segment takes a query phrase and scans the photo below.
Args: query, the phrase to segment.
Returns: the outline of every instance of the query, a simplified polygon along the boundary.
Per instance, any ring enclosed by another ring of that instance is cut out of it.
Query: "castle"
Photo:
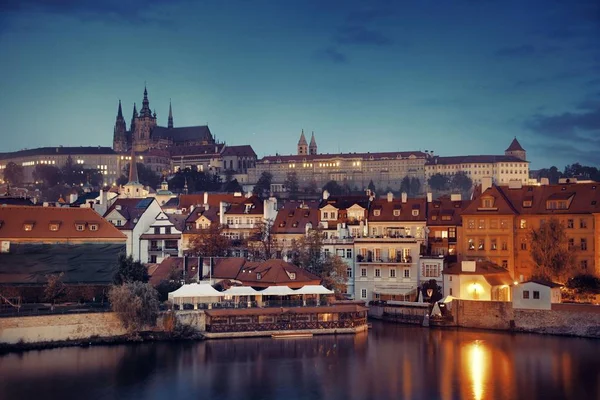
[[[216,143],[207,125],[174,128],[172,109],[171,104],[169,104],[169,113],[167,127],[158,126],[156,111],[152,112],[149,105],[148,94],[145,86],[141,110],[138,114],[135,102],[129,131],[127,130],[126,123],[122,111],[121,101],[119,99],[118,111],[114,128],[113,145],[113,150],[119,153],[128,153],[132,148],[136,152],[144,152],[151,149],[165,149],[174,146],[186,146],[211,145]]]

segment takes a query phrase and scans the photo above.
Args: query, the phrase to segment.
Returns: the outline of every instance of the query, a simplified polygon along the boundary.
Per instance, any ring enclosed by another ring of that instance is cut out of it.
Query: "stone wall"
[[[553,304],[551,310],[539,310],[517,309],[514,312],[514,329],[518,331],[549,334],[568,335],[600,338],[600,306],[577,304]]]
[[[175,315],[176,315],[177,319],[181,324],[188,325],[196,329],[201,332],[204,332],[206,329],[206,314],[201,310],[188,311],[177,311]]]
[[[86,339],[93,336],[104,337],[120,336],[126,333],[115,313],[87,313],[85,314],[75,314],[19,317],[0,318],[0,343],[16,344],[20,341],[29,343]]]
[[[514,319],[514,311],[511,302],[483,301],[459,300],[452,301],[452,312],[454,319],[456,325],[460,327],[486,329],[507,330],[511,329],[511,323]]]

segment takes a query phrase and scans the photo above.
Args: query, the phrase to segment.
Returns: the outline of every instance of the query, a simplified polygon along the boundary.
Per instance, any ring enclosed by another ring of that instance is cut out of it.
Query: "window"
[[[404,269],[404,278],[410,278],[410,269]]]
[[[361,297],[362,299],[366,299],[367,297],[367,289],[361,289]]]
[[[478,229],[485,229],[485,221],[484,219],[480,219],[478,225]]]
[[[361,268],[361,277],[367,277],[367,269],[365,268]]]
[[[455,227],[452,227],[448,228],[448,238],[453,239],[457,238],[456,237],[456,229]]]
[[[452,288],[449,288],[449,295],[452,296],[453,295],[453,291]]]
[[[290,272],[289,275],[290,280],[295,280],[296,278],[296,273],[294,272]]]
[[[389,274],[390,278],[396,278],[396,269],[394,268],[390,268]]]
[[[450,274],[449,278],[449,282],[452,282],[452,277]]]
[[[393,209],[393,215],[397,217],[398,216],[400,216],[400,211],[399,209],[395,209],[394,211]]]
[[[471,229],[475,229],[475,220],[471,219],[469,219],[468,222],[468,228]]]
[[[573,249],[575,245],[574,243],[574,239],[573,238],[569,238],[568,241],[568,245],[569,249]]]
[[[89,227],[90,231],[97,231],[98,229],[98,224],[90,224]]]
[[[568,219],[567,222],[567,228],[572,229],[574,228],[574,220],[572,219]]]
[[[346,258],[351,259],[352,257],[352,249],[346,249]]]
[[[117,226],[121,226],[122,224],[122,222],[123,221],[119,220],[114,221],[117,223],[115,225]]]
[[[151,255],[150,258],[150,263],[157,263],[157,256],[155,255]]]
[[[520,246],[521,250],[527,250],[527,244],[525,240],[522,240]]]
[[[327,212],[323,212],[323,220],[327,220],[329,217],[329,213]]]
[[[154,234],[160,234],[160,227],[154,227],[153,230],[154,230]]]
[[[378,209],[374,210],[374,216],[380,216],[380,211],[381,210]]]
[[[581,220],[580,218],[580,228],[582,229],[586,229],[587,227],[587,220],[582,218]]]
[[[502,260],[502,267],[506,269],[508,268],[508,260]]]
[[[473,250],[475,249],[474,240],[475,239],[469,238],[468,241],[468,250]]]
[[[498,227],[498,221],[497,219],[494,219],[490,220],[490,228],[493,229],[497,229]]]
[[[533,299],[540,299],[540,292],[538,291],[533,291]]]
[[[508,220],[504,219],[503,218],[500,222],[500,228],[503,229],[507,229],[508,227]]]
[[[587,250],[587,239],[585,238],[581,238],[581,243],[580,241],[581,249],[582,250]]]
[[[52,231],[58,231],[59,227],[60,224],[58,223],[51,223],[49,226],[49,230]]]
[[[493,199],[491,198],[484,198],[482,202],[483,208],[492,208],[493,206]]]
[[[584,259],[585,260],[581,260],[580,263],[581,269],[586,270],[588,267],[588,260]]]
[[[491,241],[490,250],[495,250],[493,251],[497,250],[497,240],[496,238],[492,238]]]
[[[23,225],[23,229],[26,231],[32,231],[33,227],[34,224],[32,223],[26,223]]]
[[[530,298],[530,294],[528,290],[524,290],[526,291],[523,291],[523,299],[528,299]]]
[[[425,264],[423,268],[423,273],[424,277],[433,277],[431,278],[439,277],[439,265],[437,264]]]
[[[347,278],[352,278],[352,272],[353,272],[351,267],[348,267],[347,270]]]
[[[527,229],[527,221],[525,219],[521,219],[520,222],[520,229]]]
[[[79,231],[84,231],[85,225],[83,224],[76,224],[76,230]]]
[[[262,278],[262,274],[260,273],[256,273],[256,278],[257,280],[261,280]]]
[[[483,239],[479,239],[478,244],[478,250],[485,250],[485,240]]]
[[[375,271],[375,277],[379,278],[380,276],[381,278],[381,272],[380,268],[376,268]]]
[[[413,210],[412,211],[412,216],[417,217],[419,214],[419,210],[417,209]]]
[[[336,255],[340,257],[340,258],[344,258],[345,256],[345,250],[343,249],[336,249]]]

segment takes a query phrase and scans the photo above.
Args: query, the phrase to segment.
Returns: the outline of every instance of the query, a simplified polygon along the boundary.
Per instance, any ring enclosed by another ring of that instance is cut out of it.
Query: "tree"
[[[24,178],[24,174],[23,167],[18,165],[11,161],[5,167],[3,176],[5,181],[14,186],[19,185],[23,182]]]
[[[420,192],[421,184],[419,179],[415,177],[412,177],[410,181],[410,189],[409,194],[410,192],[411,196],[418,196]]]
[[[299,184],[297,174],[296,172],[288,172],[284,184],[287,190],[290,195],[290,198],[296,198],[299,192]]]
[[[569,278],[566,284],[566,287],[573,290],[579,294],[600,294],[600,278],[590,274],[579,274],[570,278]]]
[[[168,293],[172,292],[180,288],[182,285],[181,281],[167,280],[162,280],[156,287],[158,294],[160,303],[168,300]]]
[[[444,191],[448,190],[449,186],[449,181],[448,177],[439,173],[437,173],[433,175],[428,179],[428,184],[431,189],[434,190],[440,191]]]
[[[71,186],[74,185],[79,185],[84,182],[84,178],[85,179],[82,166],[74,163],[70,155],[69,155],[65,163],[61,169],[62,178],[63,182]]]
[[[62,280],[64,273],[61,272],[60,274],[52,274],[47,276],[47,281],[46,285],[44,289],[44,296],[47,301],[52,303],[52,308],[54,308],[54,305],[59,298],[64,296],[66,292],[66,286]]]
[[[230,182],[234,179],[235,171],[232,169],[227,169],[225,172],[225,183],[229,183]]]
[[[322,264],[322,270],[320,275],[322,280],[322,285],[333,291],[338,295],[344,295],[347,291],[347,272],[348,266],[339,256],[336,255],[326,258]]]
[[[253,252],[256,259],[267,260],[275,257],[277,253],[281,248],[273,234],[273,220],[268,220],[266,221],[261,221],[255,224],[255,228],[248,241],[248,246]]]
[[[231,242],[230,239],[223,235],[223,227],[213,223],[209,228],[201,231],[202,232],[193,236],[190,241],[190,254],[205,257],[213,257],[226,256],[228,250],[231,246]]]
[[[309,182],[305,188],[305,192],[310,194],[317,193],[318,187],[316,180],[313,179],[309,181]]]
[[[114,283],[118,285],[119,284],[138,281],[143,282],[148,282],[149,278],[148,271],[146,267],[139,261],[134,261],[132,256],[127,257],[123,254],[119,256],[118,263],[118,270],[114,278]]]
[[[145,186],[148,186],[155,189],[160,186],[160,176],[153,171],[142,163],[136,163],[138,174],[138,178],[140,183]],[[121,185],[127,183],[129,174],[130,166],[131,165],[127,164],[124,169],[124,174],[116,182]],[[123,178],[126,180],[123,183]]]
[[[158,293],[150,284],[137,281],[135,282],[128,282],[111,288],[108,295],[112,310],[117,314],[123,325],[129,332],[137,332],[147,326],[154,326],[158,315],[159,307]]]
[[[233,179],[225,184],[224,187],[224,191],[227,192],[231,193],[238,192],[242,192],[243,190],[242,186],[241,186],[237,180],[238,179]]]
[[[411,190],[411,182],[409,177],[407,176],[405,176],[402,180],[400,185],[400,189],[401,193],[405,193],[409,194]]]
[[[470,191],[473,185],[471,178],[469,178],[465,172],[459,171],[453,175],[451,180],[450,185],[452,189],[460,191],[462,193],[466,193]]]
[[[545,168],[540,170],[538,174],[538,178],[548,178],[549,183],[552,184],[556,184],[560,181],[558,180],[563,177],[563,175],[558,169],[556,166],[552,166],[551,168],[547,169]]]
[[[442,299],[443,295],[441,286],[438,285],[436,279],[431,279],[428,281],[423,283],[421,287],[421,291],[422,293],[423,299],[427,299],[432,304]],[[429,296],[428,291],[431,290],[431,296]]]
[[[296,242],[296,247],[293,249],[298,252],[297,259],[298,265],[317,275],[321,276],[323,269],[323,260],[322,253],[324,234],[321,228],[316,228],[308,231],[305,236],[304,236]]]
[[[51,187],[55,186],[61,182],[62,178],[60,169],[55,166],[51,165],[43,164],[36,165],[32,174],[34,181],[41,183],[45,187]]]
[[[559,279],[570,274],[575,263],[574,254],[574,249],[569,248],[565,227],[558,219],[553,217],[548,220],[537,229],[532,229],[529,234],[529,239],[531,243],[531,256],[536,265],[536,275],[548,279]]]
[[[370,180],[369,185],[368,183],[367,189],[372,193],[376,193],[376,188],[374,183],[373,180]]]
[[[256,195],[262,198],[268,197],[271,191],[271,186],[273,175],[266,171],[262,173],[254,187],[253,192]]]
[[[332,180],[328,182],[323,186],[322,191],[328,190],[326,191],[328,191],[330,195],[340,195],[344,193],[344,191],[343,187],[333,180]]]

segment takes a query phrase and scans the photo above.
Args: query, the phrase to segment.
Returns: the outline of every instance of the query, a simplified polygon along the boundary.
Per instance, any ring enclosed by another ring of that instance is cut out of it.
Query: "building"
[[[402,179],[406,176],[415,177],[424,183],[425,173],[425,163],[429,155],[421,151],[405,152],[318,154],[316,141],[313,133],[310,144],[307,144],[303,131],[297,146],[298,150],[296,155],[283,155],[267,156],[257,161],[255,167],[248,170],[248,179],[251,184],[255,184],[264,171],[272,174],[272,191],[277,192],[285,191],[285,182],[289,172],[295,172],[301,188],[313,187],[320,188],[328,182],[334,180],[341,184],[347,184],[353,189],[361,191],[367,187],[372,180],[377,187],[399,190]]]
[[[126,252],[127,256],[131,256],[137,261],[148,262],[149,256],[149,248],[147,242],[143,247],[141,237],[156,222],[156,218],[161,214],[161,209],[155,198],[150,197],[145,199],[129,198],[121,198],[116,200],[107,211],[104,217],[107,220],[126,236]]]
[[[565,228],[568,240],[568,245],[575,253],[575,271],[599,274],[600,257],[598,253],[599,201],[599,183],[565,183],[553,185],[524,186],[517,182],[507,186],[499,186],[483,187],[484,191],[462,212],[463,234],[459,252],[464,260],[475,260],[486,259],[505,268],[519,282],[531,277],[535,271],[535,264],[531,256],[530,233],[532,229],[537,229],[551,218],[556,218]]]
[[[81,297],[90,300],[111,284],[118,265],[118,255],[126,250],[126,236],[90,208],[15,206],[2,206],[0,211],[0,293],[6,297],[20,297],[25,301],[43,301],[43,288],[49,275],[62,274],[61,281],[70,286],[100,286],[99,292],[95,290],[78,292]],[[74,292],[66,296],[72,301],[79,301]]]
[[[140,261],[143,263],[151,263],[153,264],[160,263],[165,259],[169,257],[183,257],[182,238],[184,221],[176,215],[168,215],[161,211],[148,228],[140,237]]]
[[[318,209],[319,202],[315,201],[299,201],[289,200],[282,205],[277,211],[277,215],[272,225],[271,233],[273,236],[276,247],[276,258],[283,258],[292,259],[291,252],[295,243],[302,239],[311,230],[316,228],[319,224]]]
[[[561,285],[556,283],[537,279],[533,279],[519,284],[513,287],[513,308],[518,309],[541,309],[550,310],[552,304],[561,302]]]
[[[245,286],[251,286],[257,288],[265,288],[271,286],[287,286],[292,289],[297,289],[307,285],[320,285],[321,278],[304,269],[280,259],[273,259],[264,261],[254,262],[248,261],[243,258],[222,258],[215,261],[212,277],[217,280],[233,280],[241,282]]]
[[[464,172],[468,177],[472,179],[473,184],[481,184],[484,178],[491,178],[493,183],[499,185],[506,185],[512,181],[519,181],[523,184],[529,183],[529,161],[526,160],[526,152],[515,137],[503,155],[475,155],[442,157],[444,156],[435,156],[428,159],[425,165],[425,182],[435,174],[439,174],[451,177],[458,172]]]
[[[445,296],[452,296],[460,299],[469,300],[506,301],[511,301],[511,293],[510,286],[514,284],[507,270],[488,261],[463,261],[452,265],[443,271],[444,279],[443,291]]]
[[[130,162],[125,160],[111,148],[98,146],[82,147],[67,147],[60,146],[56,147],[47,147],[23,150],[6,153],[0,153],[0,175],[8,163],[13,162],[18,165],[23,167],[24,183],[29,184],[35,183],[34,172],[37,165],[50,165],[62,169],[69,161],[74,165],[83,169],[94,169],[99,171],[103,176],[104,180],[104,184],[110,185],[115,184],[117,179],[121,176],[124,166]]]

